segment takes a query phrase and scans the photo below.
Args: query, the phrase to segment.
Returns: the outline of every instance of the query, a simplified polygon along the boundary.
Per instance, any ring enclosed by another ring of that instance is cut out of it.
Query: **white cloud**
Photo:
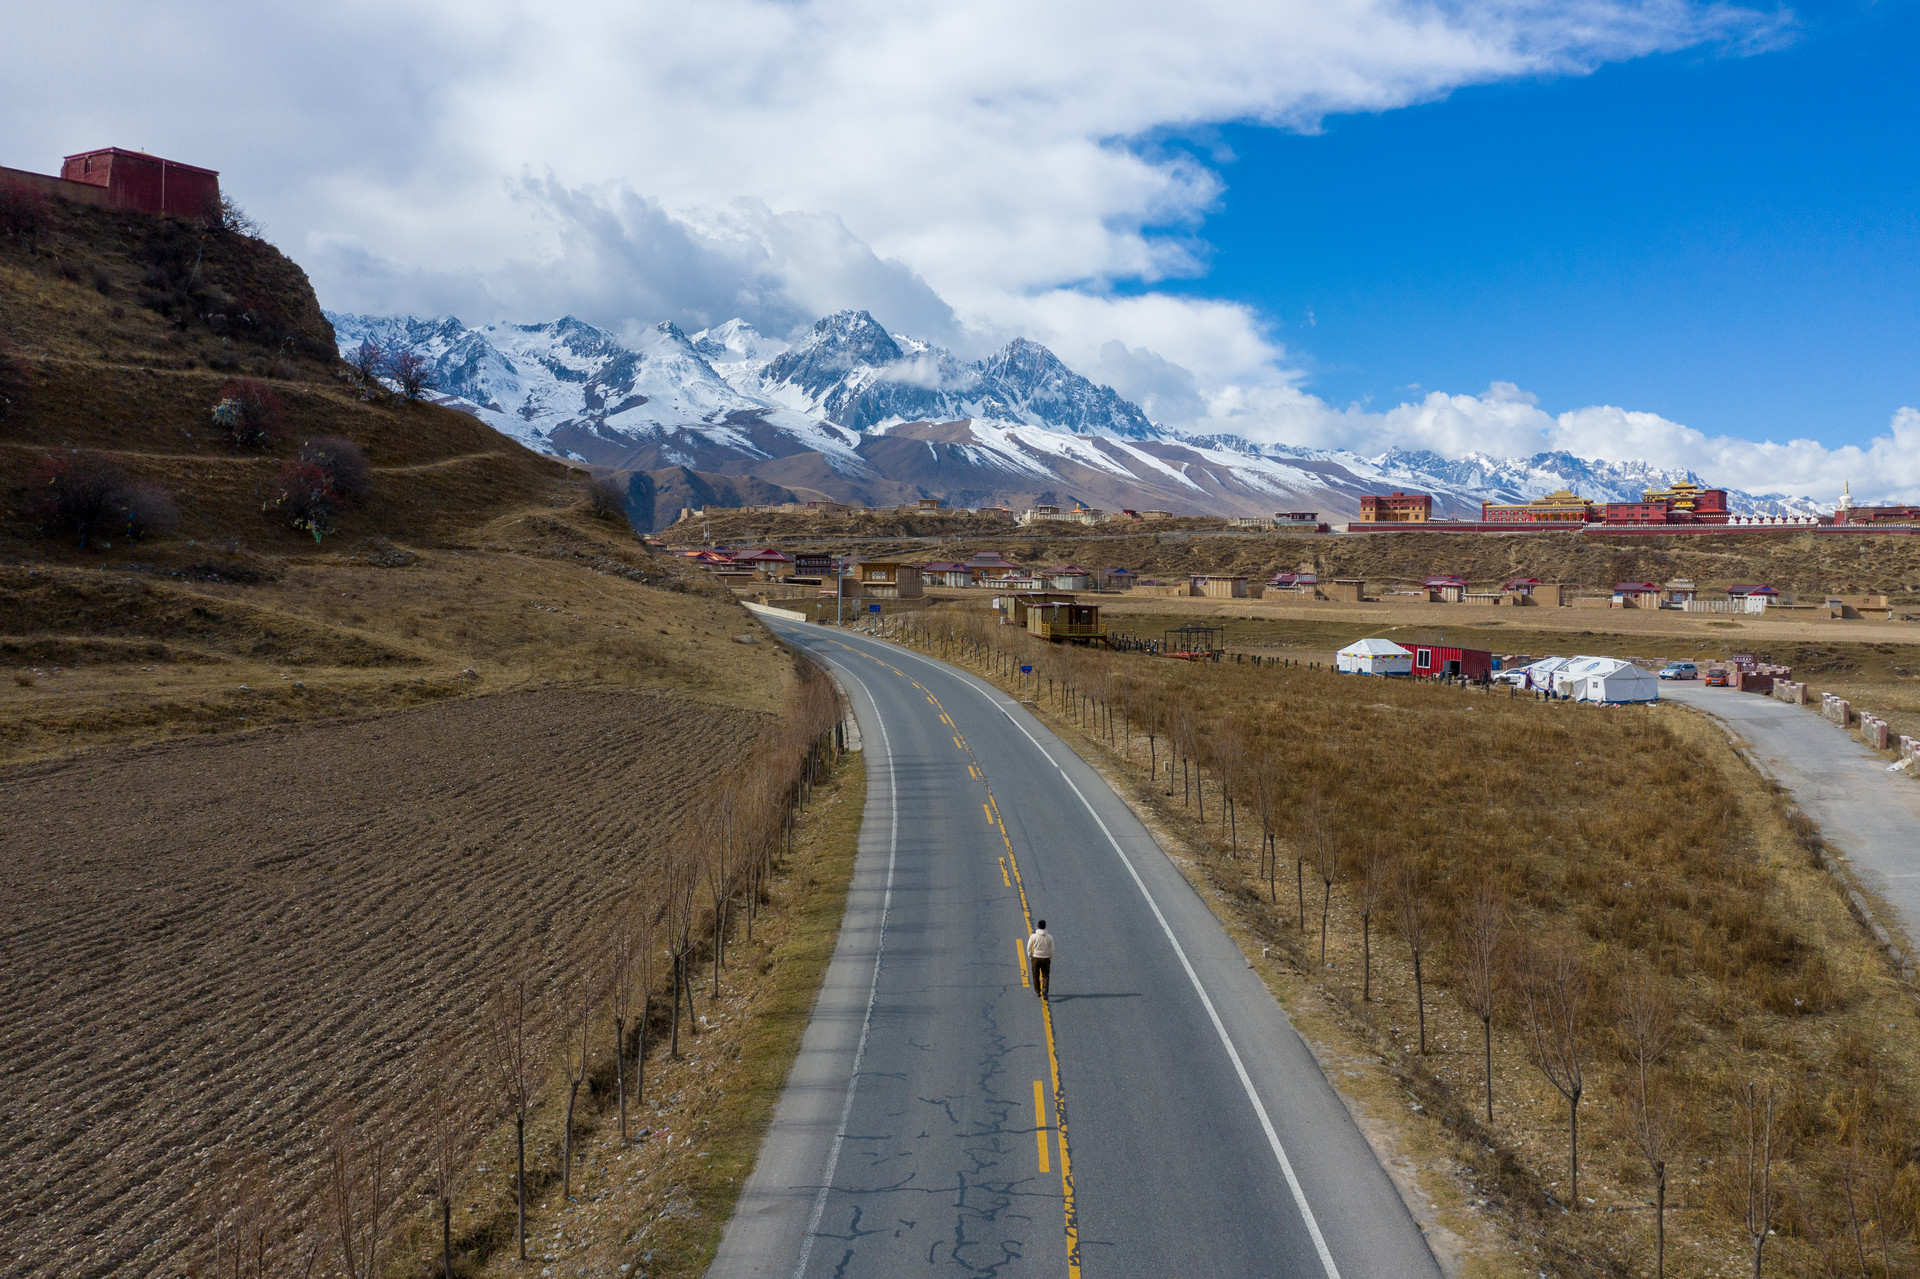
[[[847,305],[969,355],[1025,333],[1178,426],[1326,446],[1524,453],[1548,448],[1690,466],[1728,485],[1832,493],[1849,477],[1920,498],[1920,416],[1907,409],[1865,450],[1713,438],[1650,414],[1597,406],[1553,415],[1512,386],[1470,396],[1437,392],[1379,413],[1314,398],[1261,315],[1248,307],[1154,291],[1155,282],[1204,271],[1204,249],[1188,238],[1223,190],[1204,161],[1152,141],[1239,120],[1311,131],[1328,112],[1387,110],[1495,79],[1581,72],[1603,62],[1702,43],[1762,41],[1791,19],[1690,0],[1058,0],[650,0],[330,0],[236,12],[222,0],[89,4],[78,40],[66,10],[17,5],[0,48],[1,163],[44,171],[64,152],[116,142],[222,168],[224,182],[309,269],[326,305],[357,310],[453,311],[471,322],[573,313],[610,327],[670,318],[692,328],[738,315],[775,334]]]

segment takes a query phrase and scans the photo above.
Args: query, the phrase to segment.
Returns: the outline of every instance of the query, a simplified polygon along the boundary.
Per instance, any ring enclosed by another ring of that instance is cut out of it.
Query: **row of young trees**
[[[979,613],[932,609],[888,620],[894,638],[1005,680],[1144,771],[1169,801],[1183,807],[1228,860],[1251,854],[1270,910],[1285,912],[1299,960],[1329,981],[1328,944],[1336,894],[1358,927],[1358,1005],[1376,1001],[1377,934],[1382,927],[1396,939],[1411,990],[1412,1053],[1427,1058],[1430,986],[1437,978],[1478,1023],[1479,1094],[1469,1105],[1489,1135],[1496,1135],[1496,1027],[1565,1103],[1566,1211],[1582,1211],[1582,1107],[1599,1068],[1624,1107],[1626,1134],[1646,1171],[1655,1274],[1665,1274],[1668,1170],[1678,1154],[1719,1157],[1723,1202],[1740,1224],[1753,1275],[1760,1276],[1783,1199],[1775,1168],[1791,1144],[1780,1123],[1779,1089],[1763,1077],[1740,1077],[1720,1103],[1733,1116],[1731,1148],[1717,1149],[1690,1113],[1702,1100],[1675,1058],[1680,1026],[1673,981],[1631,947],[1607,947],[1542,904],[1523,873],[1449,833],[1443,820],[1394,810],[1407,804],[1350,754],[1291,739],[1277,703],[1254,704],[1244,694],[1254,681],[1313,680],[1320,696],[1355,687],[1281,668],[1197,667],[1166,660],[1046,644]],[[1872,1260],[1887,1268],[1915,1228],[1920,1182],[1906,1172],[1898,1131],[1874,1105],[1856,1104],[1847,1114],[1837,1176],[1846,1186],[1843,1227],[1860,1274]],[[1238,682],[1231,695],[1214,695],[1225,672]],[[1248,850],[1237,829],[1240,816],[1249,818]],[[1294,860],[1293,884],[1282,887],[1286,859]]]
[[[197,1206],[194,1275],[206,1279],[258,1279],[327,1274],[366,1279],[389,1272],[397,1237],[422,1223],[411,1202],[426,1199],[437,1272],[451,1279],[460,1247],[454,1235],[454,1203],[483,1144],[504,1123],[512,1130],[515,1255],[527,1261],[527,1197],[535,1185],[557,1181],[562,1203],[572,1198],[583,1105],[609,1090],[622,1142],[631,1139],[630,1107],[645,1102],[649,1049],[681,1057],[683,1038],[701,1035],[698,1005],[720,999],[729,938],[751,938],[770,899],[770,880],[784,869],[810,879],[810,867],[793,865],[797,823],[817,788],[829,780],[845,746],[840,698],[828,678],[809,672],[782,721],[756,739],[726,776],[689,806],[691,814],[661,848],[635,849],[630,878],[616,887],[593,925],[567,937],[558,951],[524,940],[474,1011],[451,1018],[419,1050],[386,1105],[337,1099],[316,1121],[319,1168],[306,1186],[270,1174],[267,1159],[253,1153],[205,1181]],[[559,1111],[558,1151],[529,1150],[529,1128],[546,1106]]]

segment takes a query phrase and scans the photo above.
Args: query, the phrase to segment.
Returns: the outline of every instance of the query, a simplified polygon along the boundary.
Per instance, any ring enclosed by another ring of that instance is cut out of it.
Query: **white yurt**
[[[1352,673],[1382,675],[1411,675],[1413,656],[1411,651],[1385,639],[1368,638],[1359,640],[1339,650],[1336,655],[1336,669],[1341,673]]]
[[[1659,681],[1654,674],[1630,662],[1608,657],[1578,657],[1555,674],[1555,690],[1576,700],[1607,704],[1657,702],[1659,695]]]

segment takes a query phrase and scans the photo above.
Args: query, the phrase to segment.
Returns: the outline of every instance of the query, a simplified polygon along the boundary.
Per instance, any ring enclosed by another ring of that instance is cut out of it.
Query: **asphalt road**
[[[1661,697],[1706,711],[1722,721],[1746,742],[1750,754],[1770,777],[1789,792],[1832,847],[1847,857],[1854,873],[1898,912],[1908,940],[1920,938],[1920,782],[1909,776],[1887,772],[1887,760],[1864,745],[1855,734],[1823,718],[1816,706],[1791,705],[1767,696],[1709,687],[1689,681],[1662,681]]]
[[[852,696],[868,763],[869,791],[859,857],[841,937],[795,1067],[710,1275],[893,1278],[916,1274],[1183,1277],[1274,1276],[1417,1279],[1440,1274],[1417,1225],[1305,1046],[1206,905],[1101,777],[1003,693],[947,665],[844,631],[774,620],[774,629],[830,664]],[[1020,945],[1036,917],[1058,938],[1050,1002],[1026,985]]]

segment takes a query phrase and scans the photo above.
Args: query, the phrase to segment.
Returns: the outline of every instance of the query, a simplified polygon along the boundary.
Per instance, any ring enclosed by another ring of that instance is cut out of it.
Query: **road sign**
[[[1024,664],[1020,668],[1020,672],[1024,675],[1031,674],[1033,671],[1033,666]]]
[[[870,603],[867,610],[871,614],[880,614],[882,610],[882,606],[877,603]]]

